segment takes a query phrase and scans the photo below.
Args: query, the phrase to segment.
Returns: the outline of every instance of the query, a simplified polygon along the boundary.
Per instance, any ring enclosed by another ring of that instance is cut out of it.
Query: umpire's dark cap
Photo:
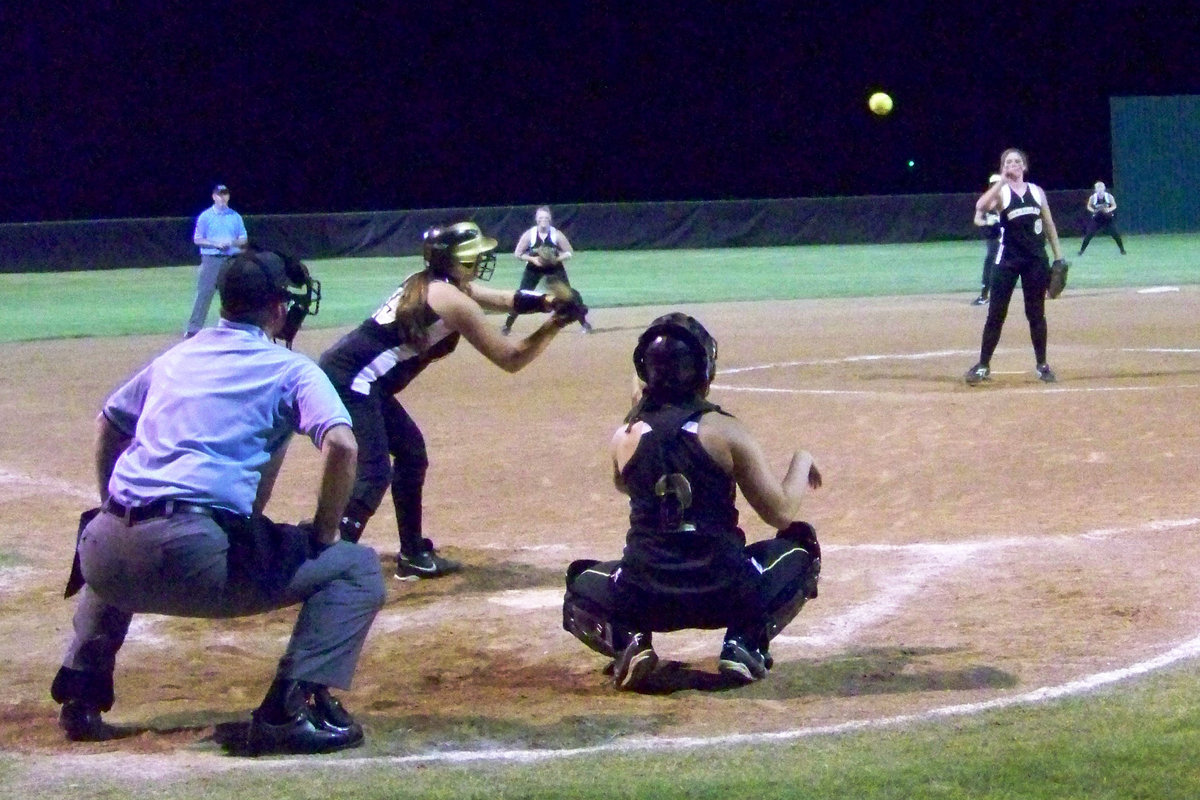
[[[212,193],[217,194],[226,195],[230,193],[229,188],[224,184],[217,184],[214,188]]]
[[[272,251],[246,251],[232,258],[223,267],[218,277],[218,289],[222,308],[235,314],[254,311],[268,307],[273,303],[288,299],[289,281],[283,259]]]

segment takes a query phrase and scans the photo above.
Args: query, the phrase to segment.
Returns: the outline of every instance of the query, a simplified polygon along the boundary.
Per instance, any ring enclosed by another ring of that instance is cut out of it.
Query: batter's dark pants
[[[559,264],[549,269],[526,266],[523,272],[518,291],[533,291],[541,281],[559,281],[569,286],[569,280],[565,268]],[[518,315],[513,313],[506,318],[505,327],[510,329]]]
[[[377,510],[390,484],[395,509],[401,552],[413,556],[423,549],[422,522],[422,503],[423,487],[429,463],[424,439],[420,429],[395,397],[373,385],[369,394],[365,395],[349,390],[339,390],[339,394],[350,414],[358,448],[356,479],[346,511],[346,516],[364,525]]]
[[[367,633],[387,595],[377,555],[372,549],[345,541],[316,549],[307,529],[255,517],[227,530],[212,517],[195,513],[179,513],[132,523],[103,511],[83,527],[78,542],[79,567],[85,581],[73,619],[74,635],[51,691],[55,701],[79,700],[108,711],[113,701],[113,674],[116,657],[125,640],[134,613],[203,618],[234,618],[302,604],[280,665],[277,677],[348,689]]]
[[[1083,254],[1093,237],[1098,233],[1106,233],[1114,239],[1121,253],[1125,253],[1122,239],[1117,229],[1112,215],[1102,214],[1097,214],[1090,217],[1087,222],[1085,233],[1080,249],[1079,254]]]
[[[726,627],[726,638],[740,637],[752,645],[766,650],[770,615],[796,601],[809,583],[815,587],[813,560],[808,552],[793,540],[777,537],[748,545],[745,549],[745,573],[732,579],[728,588],[720,592],[682,594],[650,592],[621,581],[621,561],[596,562],[576,561],[568,572],[567,591],[583,601],[591,611],[612,621],[614,629],[629,632],[673,631],[692,628],[711,629]],[[614,643],[618,653],[627,642],[617,639]]]
[[[1050,273],[1048,260],[1044,257],[1040,260],[1019,261],[1004,260],[996,264],[992,278],[991,295],[986,322],[983,331],[979,364],[988,365],[999,342],[1011,298],[1019,278],[1022,287],[1026,317],[1029,323],[1030,334],[1037,365],[1046,364],[1048,329],[1045,313],[1045,301]]]

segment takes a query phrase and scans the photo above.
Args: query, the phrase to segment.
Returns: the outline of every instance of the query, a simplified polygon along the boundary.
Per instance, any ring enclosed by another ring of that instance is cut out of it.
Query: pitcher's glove
[[[1050,278],[1047,293],[1048,297],[1052,299],[1058,298],[1066,287],[1069,267],[1069,265],[1064,259],[1057,259],[1053,263],[1050,269]]]
[[[583,322],[589,310],[582,300],[581,294],[562,281],[548,281],[550,304],[556,324],[563,327],[573,322]]]

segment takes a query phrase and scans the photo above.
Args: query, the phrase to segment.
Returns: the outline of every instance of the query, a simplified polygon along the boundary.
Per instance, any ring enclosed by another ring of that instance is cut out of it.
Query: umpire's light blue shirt
[[[227,206],[221,210],[214,205],[201,213],[197,219],[193,239],[201,238],[211,240],[227,239],[235,241],[248,236],[242,217],[235,211]],[[235,245],[225,252],[215,247],[203,246],[199,248],[201,255],[233,255],[241,252],[241,248]]]
[[[244,515],[251,514],[263,467],[296,430],[306,434],[319,448],[326,431],[339,424],[351,425],[350,416],[324,372],[310,358],[273,343],[259,327],[220,320],[216,327],[206,328],[158,357],[109,397],[102,412],[113,426],[133,440],[117,461],[108,487],[112,498],[125,505],[140,506],[157,499],[172,499],[229,509]]]

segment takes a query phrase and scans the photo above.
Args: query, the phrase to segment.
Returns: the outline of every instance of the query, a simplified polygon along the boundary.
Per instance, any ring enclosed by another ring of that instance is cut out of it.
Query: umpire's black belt
[[[179,513],[198,514],[213,517],[215,509],[208,506],[171,499],[160,499],[143,506],[125,506],[110,498],[102,505],[105,512],[122,519],[128,525],[137,524],[148,520],[160,518],[167,518]]]

